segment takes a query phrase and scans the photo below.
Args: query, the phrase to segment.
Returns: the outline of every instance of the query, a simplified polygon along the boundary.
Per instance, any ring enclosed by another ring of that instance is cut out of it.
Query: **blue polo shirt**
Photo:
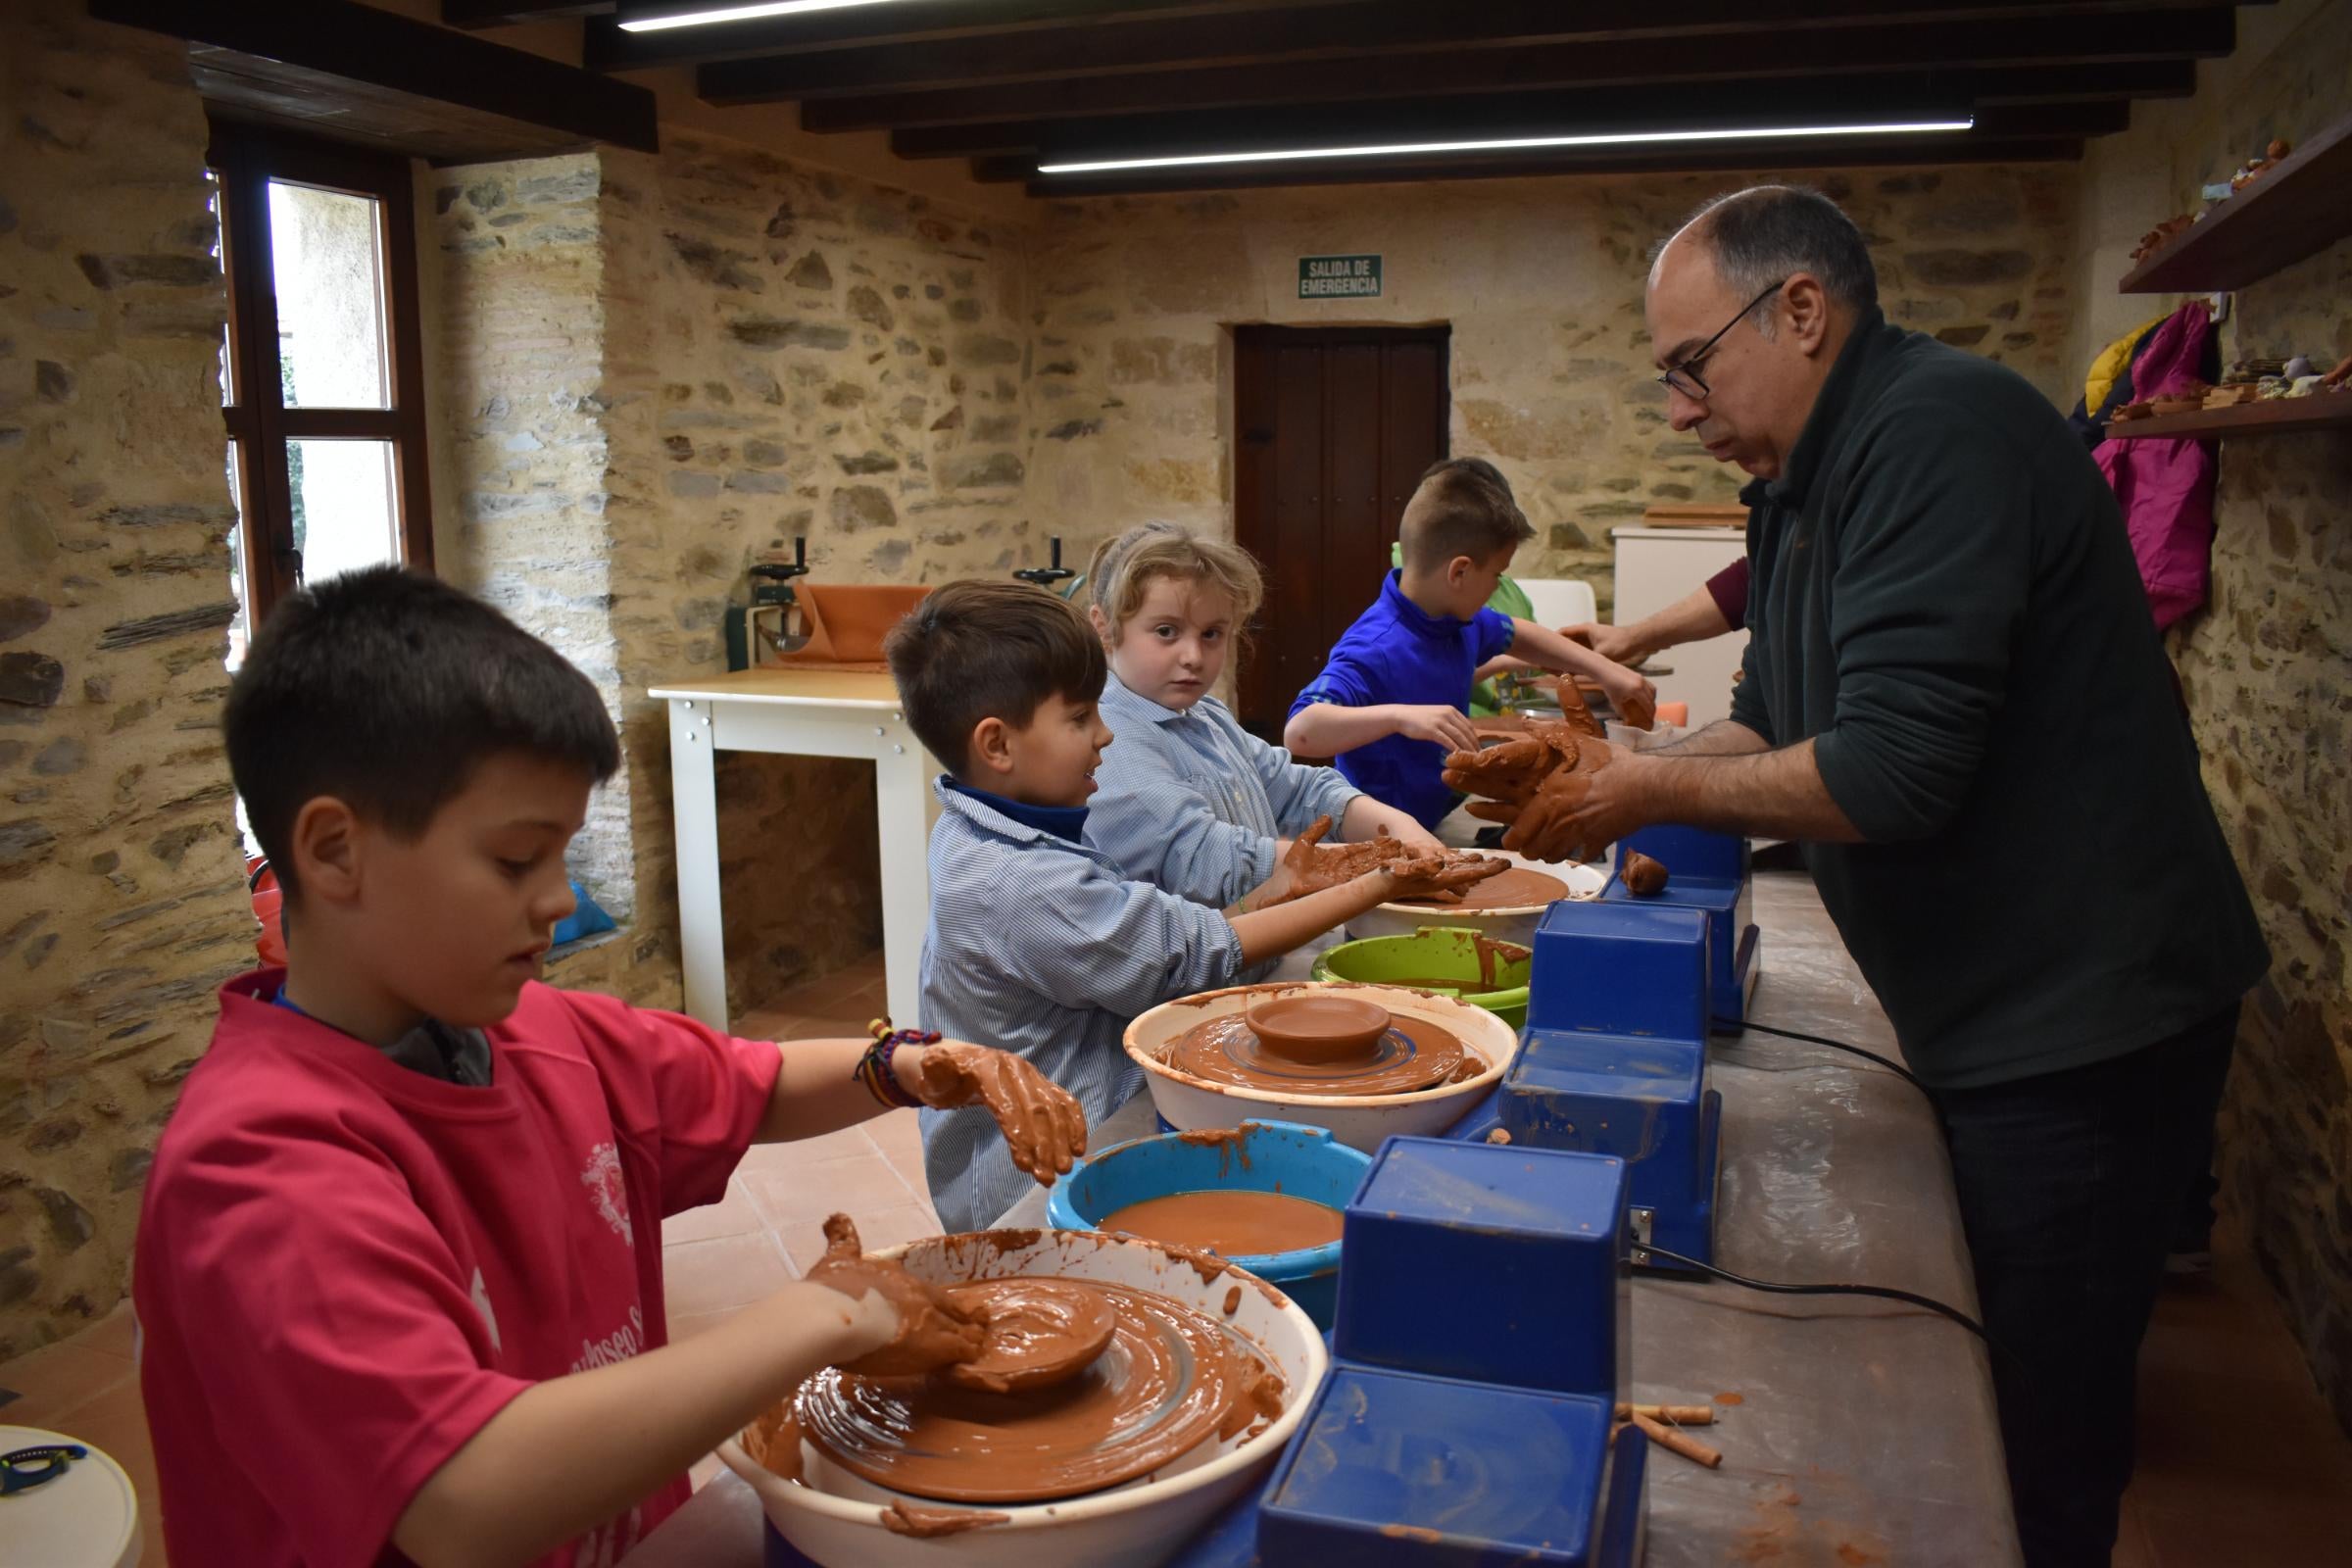
[[[1391,571],[1376,601],[1339,639],[1320,673],[1297,696],[1291,714],[1318,702],[1352,708],[1392,704],[1448,706],[1465,711],[1476,668],[1508,650],[1516,634],[1512,618],[1486,608],[1470,620],[1431,615],[1403,596],[1397,571]],[[1396,734],[1341,754],[1335,760],[1339,771],[1357,788],[1433,828],[1462,798],[1442,781],[1445,746]]]

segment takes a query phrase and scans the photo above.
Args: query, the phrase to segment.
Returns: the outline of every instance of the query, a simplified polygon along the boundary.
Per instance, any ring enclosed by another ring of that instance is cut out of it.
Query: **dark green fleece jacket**
[[[2198,760],[2112,493],[2077,437],[2039,392],[2001,366],[1887,324],[1874,309],[1843,348],[1781,477],[1749,485],[1750,639],[1731,716],[1779,747],[1812,739],[1824,784],[1866,842],[1807,847],[1820,894],[1920,1076],[1940,1089],[1997,1083],[2124,1055],[2206,1017],[2245,992],[2268,967],[2268,951],[2202,783]]]

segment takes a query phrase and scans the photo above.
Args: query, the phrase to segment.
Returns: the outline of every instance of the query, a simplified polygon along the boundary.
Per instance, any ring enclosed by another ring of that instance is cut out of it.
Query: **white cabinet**
[[[1615,622],[1622,624],[1633,622],[1682,598],[1745,553],[1745,532],[1738,528],[1669,528],[1631,526],[1611,530],[1615,545]],[[1652,676],[1660,700],[1687,702],[1692,728],[1729,716],[1732,681],[1743,655],[1748,633],[1743,629],[1701,642],[1680,645],[1653,657],[1652,663],[1670,668],[1673,673]]]

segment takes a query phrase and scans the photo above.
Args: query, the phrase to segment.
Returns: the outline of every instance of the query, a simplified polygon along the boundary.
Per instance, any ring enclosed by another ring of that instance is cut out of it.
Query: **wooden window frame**
[[[400,551],[404,564],[429,572],[433,567],[414,185],[407,159],[289,135],[250,124],[215,120],[205,160],[219,181],[223,270],[227,281],[229,367],[222,415],[237,472],[247,625],[257,631],[275,603],[300,584],[302,564],[294,543],[287,442],[299,439],[363,439],[391,443]],[[375,199],[384,293],[384,347],[390,358],[389,409],[288,408],[283,400],[268,183],[273,178]]]

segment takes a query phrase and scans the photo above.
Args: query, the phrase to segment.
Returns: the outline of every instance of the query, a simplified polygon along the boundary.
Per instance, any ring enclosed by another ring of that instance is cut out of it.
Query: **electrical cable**
[[[2013,1365],[2023,1365],[2014,1354],[1991,1336],[1983,1323],[1941,1300],[1900,1289],[1842,1282],[1810,1284],[1765,1281],[1746,1277],[1646,1243],[1635,1243],[1636,1250],[1680,1268],[1719,1278],[1733,1284],[1762,1293],[1808,1296],[1855,1296],[1885,1298],[1930,1310],[1961,1326],[1983,1341],[1991,1351],[2009,1359]]]
[[[1766,1025],[1749,1020],[1743,1023],[1742,1029],[1825,1047],[1870,1060],[1907,1081],[1924,1094],[1929,1094],[1928,1086],[1904,1065],[1885,1055],[1863,1048],[1822,1036]]]

